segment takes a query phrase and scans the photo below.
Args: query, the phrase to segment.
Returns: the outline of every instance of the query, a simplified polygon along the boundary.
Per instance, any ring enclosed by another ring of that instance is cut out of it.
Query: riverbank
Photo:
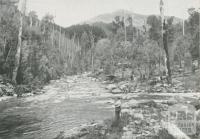
[[[61,132],[55,139],[102,139],[133,139],[131,138],[141,139],[145,138],[152,139],[177,139],[177,133],[179,133],[182,138],[187,139],[196,139],[200,136],[198,134],[189,137],[174,125],[170,125],[169,128],[163,125],[167,124],[166,123],[167,113],[169,109],[172,105],[180,104],[190,104],[196,108],[196,116],[199,117],[197,120],[200,118],[200,110],[199,112],[200,104],[200,94],[198,91],[198,86],[193,90],[189,89],[185,91],[183,87],[185,85],[179,80],[175,79],[173,85],[167,85],[158,81],[153,85],[152,84],[150,89],[148,86],[144,87],[144,84],[136,85],[132,82],[128,81],[113,83],[102,81],[106,90],[111,96],[111,98],[121,97],[122,105],[122,113],[121,111],[122,118],[120,126],[114,127],[112,126],[114,122],[112,119],[106,120],[100,124],[89,124],[84,127],[80,127],[73,135],[68,135],[64,133],[66,132]],[[197,133],[200,133],[199,126],[198,121],[197,122]],[[145,89],[149,89],[154,90],[151,92]],[[109,101],[113,104],[114,104],[114,101]],[[169,92],[166,90],[170,90]]]
[[[2,123],[0,127],[0,135],[4,137],[15,137],[18,139],[25,139],[29,137],[38,138],[52,138],[57,136],[57,139],[69,139],[73,138],[78,139],[97,139],[101,138],[110,139],[114,138],[121,139],[131,139],[134,137],[143,138],[148,137],[153,139],[163,134],[167,134],[162,122],[166,115],[164,112],[168,110],[169,106],[180,103],[184,103],[191,104],[197,108],[196,112],[198,115],[200,106],[199,102],[200,94],[198,93],[164,93],[156,92],[152,93],[142,92],[123,92],[121,89],[120,92],[114,93],[110,87],[114,86],[127,88],[126,87],[127,82],[112,83],[108,81],[105,81],[92,77],[88,74],[82,74],[84,75],[68,76],[64,77],[58,80],[53,80],[41,90],[44,92],[39,95],[33,95],[16,99],[12,99],[7,101],[3,101],[1,106],[6,106],[1,111],[0,122]],[[114,107],[113,107],[116,97],[121,97],[122,105],[122,122],[119,127],[114,126]],[[17,124],[15,126],[11,125],[10,121]],[[24,125],[20,125],[20,123],[24,123]],[[19,135],[15,136],[17,132]]]
[[[197,120],[197,134],[193,136],[188,136],[181,131],[175,126],[171,124],[168,128],[164,125],[169,124],[166,120],[168,115],[167,114],[170,106],[181,103],[181,105],[188,104],[192,104],[195,108],[199,106],[199,101],[200,94],[197,95],[196,98],[192,94],[191,97],[188,96],[182,97],[166,95],[164,98],[158,95],[142,95],[138,95],[133,99],[127,99],[123,98],[122,110],[121,115],[121,122],[118,126],[114,126],[115,121],[113,119],[107,120],[100,124],[94,124],[88,125],[84,127],[80,127],[78,131],[71,136],[67,135],[63,132],[55,139],[94,139],[133,139],[131,138],[141,139],[145,138],[152,139],[176,139],[180,137],[184,139],[198,139],[200,131],[199,129],[200,125],[199,124],[200,112],[197,108],[196,112]],[[148,100],[149,97],[152,100]]]
[[[14,86],[8,79],[4,78],[1,76],[0,77],[0,101],[8,99],[12,97],[13,96],[14,97],[18,96],[17,95],[14,90],[15,87]]]

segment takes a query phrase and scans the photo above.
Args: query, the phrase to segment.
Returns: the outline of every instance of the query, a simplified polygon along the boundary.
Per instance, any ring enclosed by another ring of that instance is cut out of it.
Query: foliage
[[[22,50],[20,58],[20,65],[17,78],[17,84],[44,84],[48,82],[52,79],[56,79],[65,74],[75,74],[87,71],[97,71],[102,68],[106,74],[114,74],[119,69],[129,68],[135,76],[145,77],[150,78],[155,75],[162,75],[164,64],[165,53],[162,45],[161,24],[161,20],[159,17],[152,15],[147,18],[147,25],[140,27],[135,27],[132,23],[135,18],[129,17],[126,18],[118,16],[114,18],[112,23],[96,23],[93,25],[82,24],[84,25],[76,25],[66,28],[64,28],[54,23],[54,17],[48,14],[39,20],[37,14],[33,11],[24,17],[22,39]],[[185,36],[182,35],[182,23],[174,24],[174,18],[172,17],[166,19],[167,26],[170,63],[173,64],[180,63],[184,60],[186,55],[191,55],[193,60],[198,59],[199,53],[199,33],[198,29],[199,21],[199,13],[192,9],[189,10],[190,17],[185,23]],[[18,40],[19,28],[19,18],[20,14],[13,2],[7,1],[7,4],[1,5],[0,14],[0,74],[4,74],[11,79],[12,75],[13,67],[15,63],[15,57]]]
[[[199,55],[200,57],[199,44],[200,46],[199,41],[200,43],[199,38],[200,38],[199,35],[199,23],[200,25],[199,20],[200,22],[199,17],[199,13],[196,11],[189,11],[190,16],[189,18],[188,25],[187,29],[188,27],[188,35],[189,33],[192,39],[191,47],[190,49],[193,59],[198,59]]]
[[[75,73],[79,71],[73,69],[78,69],[78,62],[82,58],[79,56],[80,52],[80,45],[74,41],[76,40],[67,38],[65,31],[62,27],[54,24],[54,20],[52,15],[47,15],[40,21],[37,16],[35,12],[32,11],[24,18],[23,25],[22,41],[23,40],[22,46],[22,50],[20,60],[20,65],[17,76],[17,83],[20,84],[37,84],[37,85],[46,83],[52,79],[59,78],[62,74],[66,73],[66,74],[72,71]],[[0,45],[0,74],[6,74],[11,80],[12,74],[13,66],[15,62],[15,57],[17,45],[19,26],[19,12],[15,6],[11,4],[9,5],[4,5],[0,10]],[[98,34],[99,29],[95,30],[94,28],[94,34]],[[97,39],[102,36],[98,36]],[[41,83],[35,83],[39,81]]]
[[[161,38],[161,21],[157,16],[153,15],[151,17],[150,15],[147,19],[147,23],[150,27],[149,32],[149,38],[155,41],[159,41]]]

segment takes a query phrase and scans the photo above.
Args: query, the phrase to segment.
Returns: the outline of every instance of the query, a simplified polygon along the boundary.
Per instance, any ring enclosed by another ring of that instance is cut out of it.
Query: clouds
[[[91,18],[100,14],[111,12],[112,12],[119,9],[123,9],[130,10],[136,13],[145,14],[159,14],[159,1],[161,0],[28,0],[28,9],[30,10],[34,10],[38,13],[39,17],[41,17],[48,13],[55,15],[56,15],[55,22],[63,26],[68,26],[74,24],[76,24]],[[166,8],[166,14],[184,18],[188,17],[187,16],[187,8],[192,6],[194,7],[198,5],[198,0],[164,0]]]

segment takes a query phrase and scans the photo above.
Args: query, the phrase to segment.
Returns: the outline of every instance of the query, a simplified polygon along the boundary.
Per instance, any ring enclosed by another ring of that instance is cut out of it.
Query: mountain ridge
[[[100,22],[105,23],[112,23],[112,22],[116,16],[124,16],[129,17],[129,16],[133,17],[133,25],[137,27],[143,26],[146,23],[147,17],[151,15],[150,13],[150,15],[146,15],[135,13],[131,11],[121,9],[110,13],[101,14],[85,21],[79,24],[87,24],[92,25],[92,24]],[[182,21],[182,19],[177,17],[174,17],[174,24],[178,23]],[[157,15],[155,16],[160,16],[158,15]],[[169,17],[168,15],[167,17]]]

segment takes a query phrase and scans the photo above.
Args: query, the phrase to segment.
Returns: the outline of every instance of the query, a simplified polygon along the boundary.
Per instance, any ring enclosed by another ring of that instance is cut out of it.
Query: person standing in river
[[[121,117],[120,118],[121,110],[121,99],[122,98],[118,97],[116,102],[115,103],[115,121],[117,125],[119,124]]]

